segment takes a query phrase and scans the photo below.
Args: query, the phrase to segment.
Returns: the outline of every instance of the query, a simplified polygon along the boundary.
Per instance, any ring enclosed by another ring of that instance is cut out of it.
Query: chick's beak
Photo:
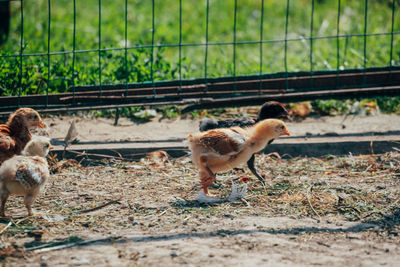
[[[285,129],[283,134],[281,135],[285,135],[290,136],[290,134],[288,130],[286,129]]]
[[[50,146],[49,149],[50,150],[54,149],[54,146]]]
[[[42,128],[46,128],[46,125],[42,122],[44,121],[39,121],[34,125],[39,127]]]
[[[281,117],[286,118],[290,115],[289,114],[287,110],[284,110],[281,115]]]

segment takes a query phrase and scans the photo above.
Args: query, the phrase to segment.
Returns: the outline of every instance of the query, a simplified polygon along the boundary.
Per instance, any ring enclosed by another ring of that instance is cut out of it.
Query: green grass
[[[363,68],[364,36],[344,36],[339,38],[339,63],[336,56],[337,42],[336,38],[315,39],[312,44],[313,50],[312,67],[310,60],[310,36],[335,36],[337,29],[337,1],[315,1],[312,34],[310,26],[312,0],[290,1],[287,56],[287,71],[327,70]],[[127,55],[127,66],[125,70],[125,50],[101,52],[101,84],[150,81],[152,77],[151,67],[152,19],[152,1],[128,0],[127,33],[128,48]],[[233,59],[234,47],[231,43],[234,39],[234,19],[235,1],[225,1],[209,0],[209,43],[224,43],[208,46],[207,77],[260,74],[260,47],[258,43],[236,45],[236,67]],[[49,63],[47,55],[23,57],[22,94],[66,91],[72,85],[91,85],[100,84],[98,52],[80,52],[76,54],[74,73],[72,69],[72,54],[51,55]],[[73,0],[51,0],[50,44],[48,41],[48,0],[24,1],[23,54],[69,51],[73,51]],[[76,1],[76,50],[86,50],[102,48],[125,48],[125,0],[101,1],[101,36],[99,40],[99,0]],[[153,80],[179,80],[179,0],[155,0],[154,43],[165,47],[154,49]],[[183,79],[200,78],[205,76],[205,46],[196,44],[204,44],[206,39],[206,1],[187,0],[182,2],[182,55],[181,71]],[[264,0],[263,39],[273,41],[262,44],[262,73],[285,72],[284,51],[286,1]],[[236,41],[241,42],[256,42],[260,41],[261,0],[237,0]],[[364,1],[341,0],[340,35],[355,35],[364,33]],[[376,34],[390,32],[392,19],[391,0],[369,1],[367,33]],[[391,34],[368,36],[367,41],[367,58],[366,67],[381,67],[390,65]],[[17,95],[19,86],[19,57],[11,58],[0,58],[0,95]],[[19,54],[21,37],[20,24],[20,2],[11,2],[12,16],[10,34],[7,42],[0,47],[2,54]],[[400,65],[400,34],[394,34],[392,65]],[[400,23],[395,19],[394,31],[400,31]],[[400,8],[397,2],[395,18],[400,18]]]

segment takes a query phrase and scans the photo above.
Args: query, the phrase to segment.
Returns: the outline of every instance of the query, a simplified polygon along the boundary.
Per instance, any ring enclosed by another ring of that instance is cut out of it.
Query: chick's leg
[[[200,170],[199,174],[201,181],[202,188],[204,192],[208,197],[209,195],[208,188],[215,180],[216,176],[207,165],[207,157],[205,156],[201,156],[200,159]]]
[[[208,172],[201,170],[199,173],[199,174],[201,181],[201,185],[204,192],[207,196],[209,196],[209,192],[208,190],[209,186],[213,183],[214,180],[212,176],[210,176]]]
[[[259,174],[255,168],[254,164],[255,158],[254,153],[249,160],[247,162],[248,167],[253,174],[260,180],[263,185],[267,184],[266,183],[263,177]]]
[[[34,196],[30,195],[26,195],[24,199],[24,203],[26,207],[28,212],[28,216],[32,216],[33,215],[31,205],[32,207],[32,205],[34,201]]]
[[[7,191],[0,189],[1,204],[0,211],[0,215],[1,217],[5,217],[5,205],[7,200],[9,196],[9,193]]]

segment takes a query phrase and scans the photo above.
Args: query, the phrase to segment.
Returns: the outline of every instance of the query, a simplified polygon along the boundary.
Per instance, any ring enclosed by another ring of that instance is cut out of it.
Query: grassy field
[[[116,83],[179,79],[181,74],[181,79],[200,78],[205,76],[207,1],[183,1],[181,6],[182,22],[180,36],[180,5],[178,0],[154,1],[154,33],[152,29],[152,1],[127,1],[127,60],[125,69],[125,0],[101,1],[101,21],[99,25],[99,0],[76,1],[75,68],[73,72],[74,16],[73,1],[66,0],[50,1],[51,20],[49,29],[48,0],[24,1],[23,10],[23,53],[40,55],[24,57],[22,63],[24,68],[22,82],[23,94],[38,93],[64,91],[72,85],[100,84],[112,84]],[[285,43],[286,1],[264,1],[263,13],[261,0],[237,1],[235,26],[235,1],[220,1],[210,0],[208,18],[207,77],[255,74],[285,72],[284,55]],[[341,37],[337,39],[338,1],[317,1],[301,0],[290,1],[287,34],[287,71],[328,70],[362,68],[364,64],[364,21],[365,1],[341,1],[339,33]],[[391,38],[390,34],[392,25],[392,2],[388,0],[368,1],[367,24],[366,32],[371,35],[366,38],[366,67],[380,67],[390,65]],[[14,95],[19,85],[19,57],[0,58],[0,77],[1,95]],[[19,54],[21,38],[21,6],[19,2],[11,2],[12,17],[10,35],[7,42],[1,46],[1,54]],[[400,65],[400,34],[395,34],[393,40],[393,52],[392,65]],[[400,8],[396,1],[395,18],[400,18]],[[400,31],[400,24],[395,19],[394,32]],[[155,46],[153,59],[151,61],[153,34]],[[119,49],[102,51],[99,60],[99,52],[92,50],[99,49]],[[47,51],[62,53],[47,57]],[[265,42],[261,46],[262,58],[260,54],[260,35]],[[311,29],[311,13],[314,2],[313,23]],[[337,41],[339,41],[339,62],[337,58]],[[263,18],[262,32],[259,24]],[[320,38],[309,41],[311,36]],[[183,44],[180,55],[179,43]],[[232,44],[235,38],[238,44]],[[312,63],[309,57],[312,51]]]

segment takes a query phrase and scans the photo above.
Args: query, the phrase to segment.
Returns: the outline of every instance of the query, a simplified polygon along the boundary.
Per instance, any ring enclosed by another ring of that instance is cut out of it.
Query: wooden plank
[[[159,105],[163,103],[179,105],[185,105],[189,103],[195,103],[202,104],[201,108],[206,108],[221,104],[227,105],[229,101],[236,105],[250,105],[259,104],[265,101],[273,99],[284,102],[293,102],[323,98],[342,98],[387,95],[399,95],[398,90],[391,87],[400,85],[400,69],[391,71],[330,74],[311,76],[289,77],[288,81],[290,90],[286,90],[286,78],[245,80],[229,81],[212,80],[206,84],[194,84],[181,86],[170,83],[165,87],[150,88],[147,84],[145,88],[113,88],[105,86],[108,90],[97,91],[95,86],[90,92],[89,90],[65,93],[44,95],[14,96],[0,97],[0,115],[14,110],[19,106],[29,106],[44,110],[72,110],[97,109],[107,105],[111,108],[120,105],[134,106],[139,105]],[[362,84],[380,84],[385,86],[380,87],[360,88],[354,86]],[[336,89],[338,85],[345,88]],[[263,88],[260,89],[260,82]],[[236,83],[236,91],[234,86]]]

